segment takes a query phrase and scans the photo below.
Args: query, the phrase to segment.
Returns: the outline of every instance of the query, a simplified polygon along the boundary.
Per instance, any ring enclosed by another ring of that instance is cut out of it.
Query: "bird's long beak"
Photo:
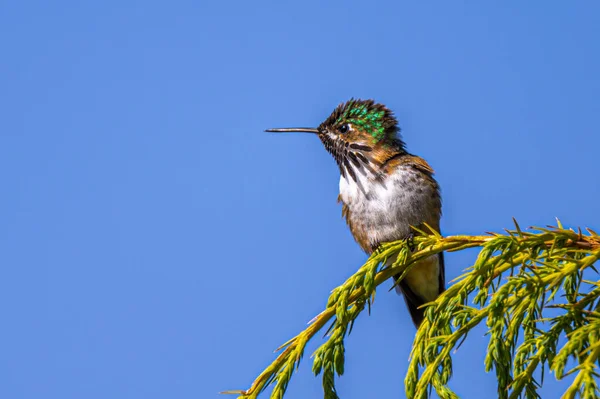
[[[270,128],[272,129],[267,129],[264,131],[269,132],[287,133],[292,132],[308,133],[319,134],[319,133],[318,129],[314,128]]]

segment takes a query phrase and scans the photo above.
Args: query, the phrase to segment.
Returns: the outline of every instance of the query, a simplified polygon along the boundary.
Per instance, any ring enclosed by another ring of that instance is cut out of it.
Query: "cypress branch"
[[[366,307],[370,308],[377,287],[394,275],[404,276],[415,262],[443,251],[453,252],[476,247],[481,249],[477,259],[440,297],[426,306],[425,318],[415,336],[405,383],[406,396],[412,398],[427,398],[431,388],[443,399],[459,398],[448,386],[452,371],[451,351],[458,348],[470,330],[483,322],[487,326],[489,341],[484,366],[487,372],[494,370],[498,379],[497,393],[499,398],[539,398],[537,390],[542,383],[535,380],[534,373],[545,368],[552,370],[558,380],[575,373],[575,378],[564,394],[563,398],[600,398],[598,383],[600,360],[600,281],[584,280],[584,271],[590,269],[597,273],[593,265],[600,257],[600,236],[588,228],[587,234],[562,227],[531,228],[531,232],[523,232],[515,221],[516,230],[507,230],[505,235],[490,233],[480,236],[442,236],[434,232],[430,234],[421,231],[413,240],[413,253],[405,240],[383,244],[354,275],[330,294],[325,310],[315,317],[306,329],[277,349],[280,353],[270,366],[265,369],[246,391],[227,391],[222,393],[239,394],[238,399],[255,399],[272,384],[271,398],[283,399],[294,370],[298,367],[308,341],[329,323],[325,341],[313,354],[313,373],[321,375],[325,399],[338,399],[334,377],[344,373],[345,353],[344,340],[351,331],[356,318]],[[544,309],[560,310],[560,315],[544,318]],[[576,366],[565,372],[569,359],[575,360]],[[559,337],[566,335],[567,342],[559,348]],[[396,258],[393,264],[386,267],[387,260]]]

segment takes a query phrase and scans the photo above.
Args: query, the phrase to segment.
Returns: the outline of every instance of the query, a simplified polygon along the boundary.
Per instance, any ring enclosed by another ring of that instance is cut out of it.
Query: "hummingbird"
[[[411,240],[416,232],[411,226],[426,231],[425,224],[440,232],[441,198],[439,185],[434,178],[434,171],[424,159],[408,152],[401,137],[397,119],[391,110],[373,100],[351,99],[338,105],[328,118],[315,128],[272,128],[265,131],[282,133],[295,132],[316,134],[326,149],[336,161],[340,173],[338,202],[342,203],[342,214],[356,242],[370,256],[382,243],[400,240]],[[398,281],[399,275],[393,277],[395,290],[404,297],[413,323],[418,328],[424,316],[422,305],[436,299],[445,289],[444,253],[439,253],[416,263],[402,280]]]

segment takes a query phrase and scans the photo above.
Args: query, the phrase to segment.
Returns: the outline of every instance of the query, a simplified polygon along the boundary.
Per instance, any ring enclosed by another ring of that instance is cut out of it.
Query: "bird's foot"
[[[414,241],[415,234],[411,232],[408,235],[405,239],[405,240],[410,251],[412,252],[415,250],[415,246]]]
[[[377,244],[379,245],[374,246],[372,252],[373,255],[377,255],[381,253],[383,250],[383,245],[381,244]]]

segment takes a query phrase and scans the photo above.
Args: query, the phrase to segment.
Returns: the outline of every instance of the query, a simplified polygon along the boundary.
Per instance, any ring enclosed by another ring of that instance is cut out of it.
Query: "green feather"
[[[335,125],[340,125],[346,123],[350,123],[360,128],[365,131],[373,137],[375,142],[378,142],[393,137],[386,137],[388,132],[394,136],[397,130],[396,121],[391,112],[382,105],[376,104],[371,100],[364,101],[351,99],[338,110],[338,116],[335,120]]]

